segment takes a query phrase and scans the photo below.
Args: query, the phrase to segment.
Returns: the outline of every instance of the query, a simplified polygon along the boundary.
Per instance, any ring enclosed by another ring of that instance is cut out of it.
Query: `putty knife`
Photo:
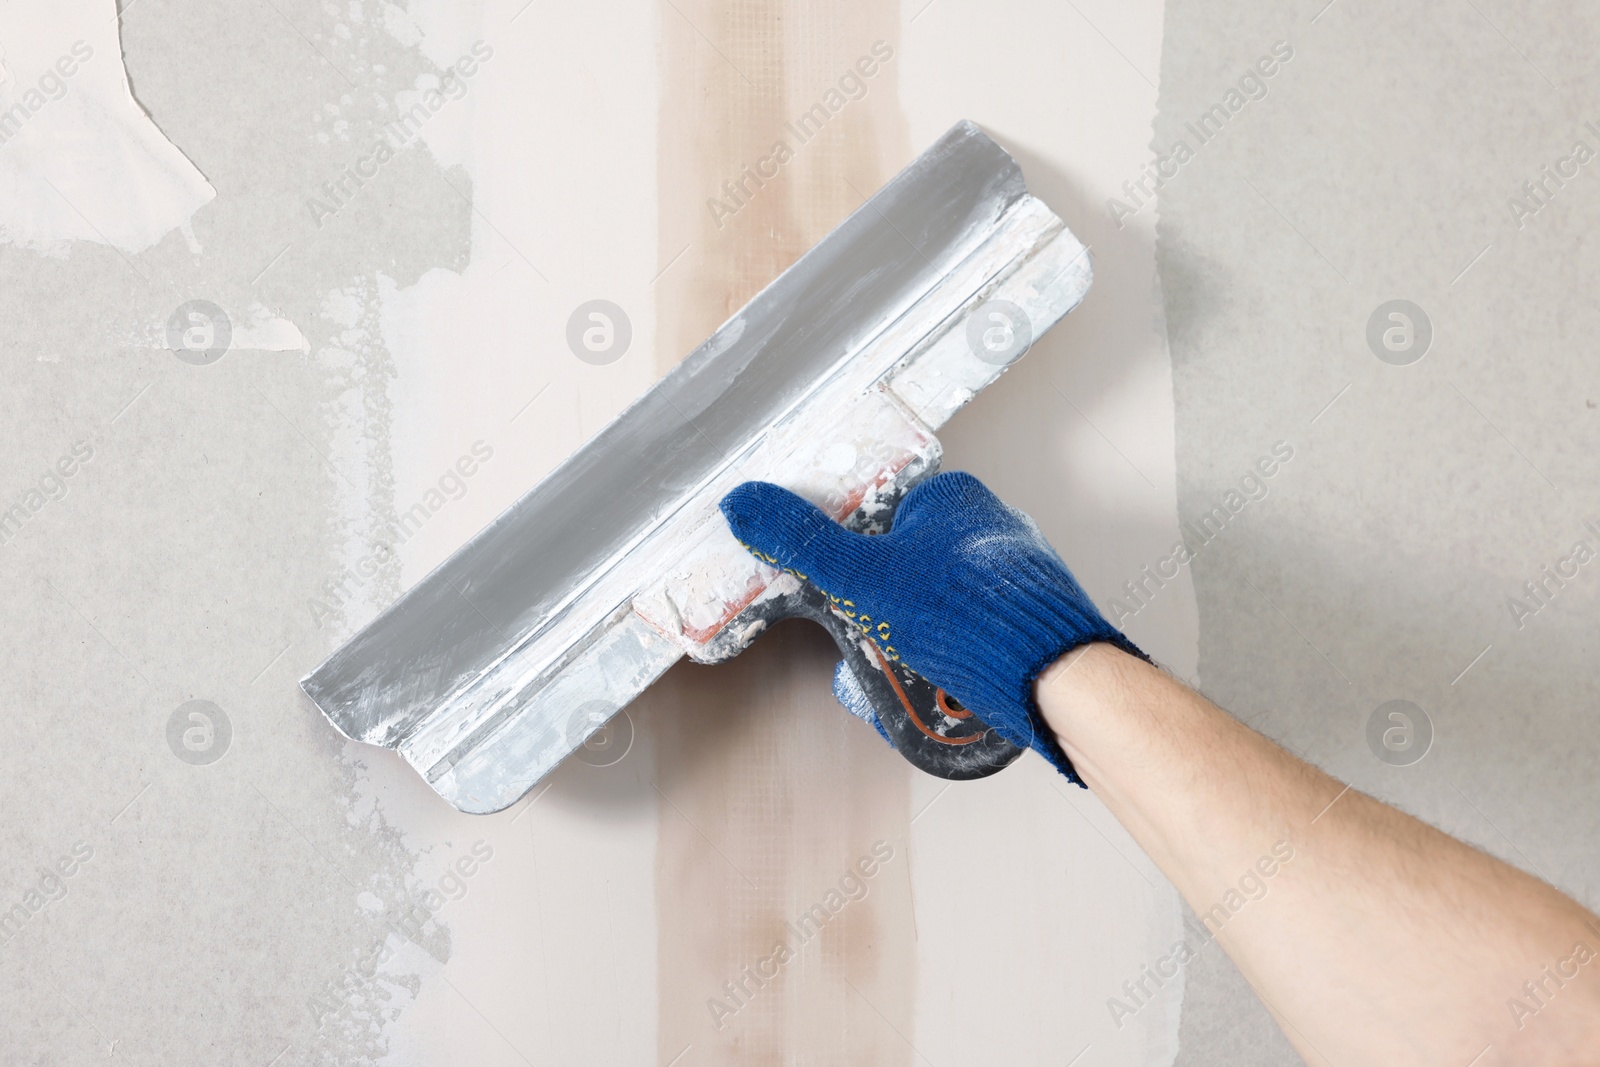
[[[814,587],[751,556],[733,537],[716,504],[734,485],[753,478],[788,486],[857,532],[882,532],[901,496],[940,466],[935,430],[1084,297],[1092,276],[1087,250],[1027,187],[1015,161],[969,121],[958,124],[757,295],[645,395],[301,681],[303,689],[344,736],[397,750],[450,804],[467,813],[506,809],[684,655],[704,664],[728,660],[777,619],[804,615],[826,626],[896,749],[921,769],[953,780],[981,777],[1009,765],[1021,752],[904,664],[892,662]]]

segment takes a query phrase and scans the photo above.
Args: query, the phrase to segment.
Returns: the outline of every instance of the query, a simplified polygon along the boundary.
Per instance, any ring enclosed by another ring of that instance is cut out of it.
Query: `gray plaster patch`
[[[1600,479],[1600,370],[1588,342],[1600,324],[1594,298],[1600,251],[1587,238],[1600,224],[1600,184],[1573,163],[1576,140],[1600,149],[1592,55],[1600,35],[1600,15],[1576,2],[1529,12],[1506,5],[1379,4],[1376,0],[1234,5],[1168,0],[1155,153],[1164,157],[1277,41],[1288,42],[1294,56],[1160,188],[1158,252],[1175,377],[1180,516],[1191,522],[1258,452],[1278,437],[1296,441],[1297,457],[1254,513],[1246,512],[1192,564],[1201,617],[1200,678],[1208,695],[1272,737],[1348,781],[1545,878],[1594,907],[1600,883],[1599,733],[1592,712],[1600,685],[1600,580],[1570,563],[1577,540],[1597,549],[1592,488]],[[1292,1051],[1230,963],[1211,952],[1189,968],[1179,1065],[1294,1063]],[[1373,709],[1392,699],[1425,708],[1437,732],[1426,759],[1402,768],[1374,759],[1365,734]],[[1401,294],[1427,312],[1433,331],[1427,358],[1401,369],[1373,357],[1366,328],[1374,309]]]
[[[307,203],[381,136],[396,94],[433,66],[374,22],[316,2],[218,6],[185,0],[143,0],[124,15],[123,50],[139,103],[218,190],[192,221],[198,252],[177,232],[137,256],[86,243],[51,256],[0,245],[0,416],[9,431],[0,484],[0,549],[3,590],[0,742],[9,757],[0,788],[0,911],[21,904],[26,920],[0,931],[0,985],[7,1003],[0,1062],[361,1064],[385,1052],[384,1027],[414,996],[422,969],[449,957],[450,935],[437,919],[416,917],[417,859],[362,786],[362,769],[298,690],[295,680],[399,587],[394,567],[352,591],[345,563],[366,534],[394,522],[386,389],[392,370],[372,318],[378,288],[465,263],[470,232],[466,177],[442,172],[419,144],[405,146],[329,218]],[[201,364],[126,339],[164,335],[173,311],[199,302],[235,318],[259,304],[300,327],[312,352],[235,351]],[[198,693],[224,711],[232,732],[223,758],[203,767],[173,754],[218,740],[187,715],[172,748],[168,720]],[[41,868],[86,851],[61,895],[29,909]]]

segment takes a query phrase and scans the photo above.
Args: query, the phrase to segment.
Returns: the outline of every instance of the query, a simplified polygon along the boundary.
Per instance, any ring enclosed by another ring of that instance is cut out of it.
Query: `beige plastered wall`
[[[515,18],[496,77],[479,92],[463,154],[478,212],[472,265],[388,298],[398,369],[395,449],[419,489],[473,434],[541,389],[537,424],[510,435],[485,486],[430,534],[407,573],[420,574],[688,351],[955,121],[974,119],[1020,158],[1031,186],[1092,246],[1097,280],[1087,303],[946,429],[947,467],[973,470],[1034,515],[1102,602],[1175,539],[1170,385],[1147,217],[1118,230],[1090,207],[1139,171],[1154,110],[1161,6],[985,4],[790,4],[668,0],[592,7],[581,16],[534,8]],[[454,954],[395,1027],[418,1057],[475,1033],[474,1055],[505,1063],[546,1050],[564,1062],[801,1063],[1170,1062],[1181,993],[1175,984],[1137,1018],[1115,1027],[1105,1001],[1177,937],[1173,892],[1092,797],[1059,781],[1033,756],[995,779],[952,787],[914,772],[832,703],[830,641],[804,624],[784,624],[730,666],[679,666],[632,708],[634,747],[615,767],[564,766],[533,806],[492,818],[508,834],[493,899],[452,919]],[[593,296],[615,300],[629,313],[636,340],[624,360],[600,369],[572,360],[560,340],[568,311]],[[1176,582],[1131,625],[1135,637],[1182,674],[1194,671],[1193,597]],[[875,873],[817,937],[802,941],[788,928],[876,849]],[[790,125],[866,58],[875,69],[818,134],[802,142]],[[435,837],[460,823],[400,774],[391,786]],[[781,141],[790,149],[774,179],[744,179]],[[781,941],[792,951],[772,980],[748,978]],[[513,17],[514,4],[483,10],[487,26]],[[471,1017],[479,1009],[505,1033],[503,1043]]]
[[[7,377],[0,402],[16,432],[4,484],[20,493],[81,434],[94,441],[96,460],[0,557],[9,602],[4,836],[12,897],[82,834],[96,852],[85,876],[0,955],[6,1062],[521,1064],[1168,1064],[1173,1056],[1182,980],[1118,1027],[1106,1003],[1178,938],[1177,897],[1096,801],[1028,757],[993,779],[954,786],[916,773],[830,696],[834,652],[818,629],[784,624],[729,666],[676,668],[628,711],[626,756],[604,768],[570,760],[523,802],[489,818],[453,812],[394,754],[342,741],[297,691],[296,679],[547,473],[958,119],[973,119],[1019,158],[1031,186],[1091,248],[1097,280],[1086,302],[941,432],[948,467],[973,471],[1036,519],[1102,605],[1176,541],[1172,400],[1148,212],[1118,230],[1096,208],[1147,158],[1161,39],[1160,3],[862,2],[287,0],[250,7],[144,0],[104,16],[107,62],[121,49],[140,108],[217,192],[188,222],[142,252],[80,239],[42,251],[0,241]],[[451,63],[478,56],[469,88],[328,217],[311,205]],[[1195,671],[1195,605],[1184,575],[1127,624],[1133,639],[1181,674]],[[197,296],[216,302],[252,340],[201,368],[164,349],[172,308]],[[625,309],[633,342],[619,361],[594,367],[566,348],[568,316],[596,297]],[[231,746],[215,764],[187,762],[164,732],[175,707],[202,697],[232,718]],[[817,905],[834,913],[762,986],[728,990]],[[793,157],[735,211],[708,204],[783,139]],[[399,937],[386,918],[436,889],[424,935]],[[371,556],[419,501],[428,518],[374,571]],[[799,144],[787,124],[837,98],[823,131]],[[866,56],[876,65],[857,93],[841,82]]]

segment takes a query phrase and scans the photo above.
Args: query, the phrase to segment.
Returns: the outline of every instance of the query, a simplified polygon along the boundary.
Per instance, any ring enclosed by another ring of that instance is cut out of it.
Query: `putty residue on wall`
[[[61,6],[46,0],[20,0],[0,7],[0,241],[46,251],[75,240],[108,244],[130,254],[152,246],[174,229],[186,226],[195,211],[215,197],[215,190],[178,148],[168,141],[133,98],[121,54],[115,0]]]

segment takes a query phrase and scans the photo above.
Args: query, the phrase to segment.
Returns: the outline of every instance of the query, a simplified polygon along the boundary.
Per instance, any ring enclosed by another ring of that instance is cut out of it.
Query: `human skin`
[[[1264,893],[1219,925],[1217,939],[1309,1064],[1366,1064],[1483,1067],[1493,1064],[1591,1065],[1600,1062],[1600,919],[1555,888],[1346,785],[1290,754],[1159,669],[1106,644],[1090,644],[1066,654],[1038,677],[1034,692],[1043,716],[1083,779],[1179,890],[1198,916],[1209,912],[1282,841],[1293,848],[1293,859],[1275,866]]]

